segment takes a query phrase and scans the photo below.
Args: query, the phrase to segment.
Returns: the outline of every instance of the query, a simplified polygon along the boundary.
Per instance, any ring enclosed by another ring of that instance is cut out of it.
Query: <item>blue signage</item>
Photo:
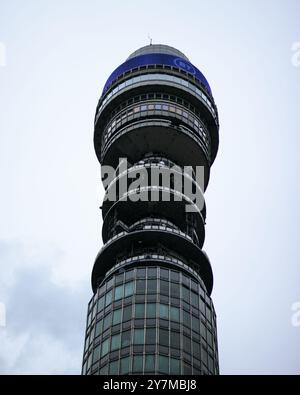
[[[192,74],[204,84],[210,94],[212,95],[211,89],[206,79],[202,73],[193,65],[189,62],[182,58],[176,56],[165,54],[153,53],[155,54],[148,54],[137,56],[126,61],[117,68],[110,76],[106,82],[103,91],[104,92],[109,85],[120,75],[129,70],[140,66],[158,64],[163,65],[174,66]]]

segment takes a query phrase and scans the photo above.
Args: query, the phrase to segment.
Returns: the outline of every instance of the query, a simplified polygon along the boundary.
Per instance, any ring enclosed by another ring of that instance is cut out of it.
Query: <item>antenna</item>
[[[150,45],[152,45],[152,39],[148,33],[148,38],[150,41]]]

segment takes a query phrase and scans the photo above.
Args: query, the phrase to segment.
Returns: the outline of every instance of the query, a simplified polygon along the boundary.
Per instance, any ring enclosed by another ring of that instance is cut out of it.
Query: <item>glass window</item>
[[[123,322],[130,320],[132,317],[132,305],[128,306],[126,306],[123,310]]]
[[[152,279],[147,281],[147,292],[150,293],[156,293],[157,289],[157,283],[156,279]]]
[[[137,270],[137,275],[136,273],[137,278],[145,278],[146,274],[146,269],[144,268],[140,268],[138,269]]]
[[[183,350],[187,353],[191,353],[191,339],[186,336],[183,336]]]
[[[167,319],[169,319],[169,307],[168,305],[160,304],[160,318]]]
[[[118,375],[118,361],[119,363],[118,359],[117,361],[110,362],[109,369],[109,374],[112,375]]]
[[[153,355],[146,355],[145,358],[145,371],[149,372],[150,371],[154,372],[155,368],[155,356]]]
[[[177,332],[173,332],[172,330],[170,338],[171,346],[173,348],[179,349],[180,347],[180,334]]]
[[[126,347],[130,345],[131,343],[131,331],[129,330],[130,331],[126,331],[122,333],[122,344],[121,342],[122,347]]]
[[[146,283],[145,285],[145,280],[137,280],[136,285],[136,292],[139,293],[145,293],[145,289]]]
[[[106,339],[102,344],[101,353],[101,357],[102,357],[108,353],[109,349],[109,339]]]
[[[101,311],[104,307],[104,296],[102,296],[98,301],[98,311]]]
[[[97,322],[95,329],[95,337],[99,336],[99,335],[101,332],[102,328],[103,320],[99,320],[101,321]]]
[[[113,313],[113,321],[112,325],[115,325],[120,323],[121,321],[122,309],[117,309],[119,310],[115,310]]]
[[[156,316],[156,304],[154,303],[148,303],[147,306],[147,313],[146,317],[149,318],[155,318]]]
[[[191,304],[197,308],[199,307],[199,297],[197,293],[196,295],[196,293],[192,291],[191,294]]]
[[[123,298],[123,285],[116,287],[115,290],[114,295],[115,293],[114,297],[116,301],[117,300]]]
[[[155,268],[148,268],[148,277],[157,277],[157,269]]]
[[[141,111],[146,111],[147,109],[147,105],[142,105],[141,107]]]
[[[169,346],[169,331],[164,329],[159,329],[159,344],[167,347]]]
[[[189,328],[191,327],[191,317],[190,313],[189,313],[184,310],[183,311],[183,324]]]
[[[135,307],[135,318],[140,318],[140,319],[144,318],[144,314],[145,306],[144,304],[136,304]]]
[[[179,282],[179,273],[177,272],[171,271],[171,281],[174,281]]]
[[[171,306],[170,309],[170,319],[173,321],[179,322],[180,318],[180,312],[179,308]]]
[[[168,281],[160,280],[160,293],[165,295],[169,295],[169,283]]]
[[[108,364],[107,364],[100,369],[100,375],[107,375],[108,373]]]
[[[134,275],[134,271],[132,270],[128,271],[125,273],[125,278],[126,280],[133,279]]]
[[[173,375],[180,374],[180,360],[174,358],[170,358],[170,374],[175,374]]]
[[[200,360],[200,343],[195,341],[193,341],[193,356],[198,359]]]
[[[155,104],[155,109],[157,110],[161,110],[162,105],[160,104]]]
[[[93,354],[92,363],[94,363],[99,360],[100,354],[100,344],[94,349]]]
[[[175,297],[179,298],[180,296],[180,289],[179,284],[171,283],[171,297]]]
[[[129,372],[129,370],[130,358],[128,357],[124,358],[122,358],[120,362],[120,374],[128,374]]]
[[[134,344],[144,344],[144,329],[135,329],[134,332]]]
[[[165,280],[169,280],[169,270],[165,269],[160,269],[160,277],[164,279]]]
[[[194,332],[199,332],[199,328],[200,322],[198,318],[193,316],[192,317],[192,330],[196,331]]]
[[[156,328],[146,328],[146,344],[155,344],[156,342]]]
[[[125,289],[124,296],[127,297],[133,295],[133,289],[134,283],[132,282],[127,283],[125,285]]]
[[[160,354],[159,359],[159,371],[163,373],[168,374],[169,372],[169,358],[164,356],[161,356]]]
[[[182,286],[182,297],[185,302],[189,303],[189,293],[190,295],[189,289],[184,286]]]
[[[112,291],[109,291],[106,295],[105,302],[105,306],[108,306],[112,301]]]
[[[169,108],[169,106],[165,104],[164,103],[162,107],[164,111],[165,109],[167,111]]]
[[[134,356],[133,359],[133,372],[142,372],[143,370],[143,357],[141,356]]]
[[[111,313],[110,313],[104,318],[103,331],[104,331],[109,328],[109,327],[111,323]]]
[[[111,351],[113,351],[119,348],[120,348],[120,334],[119,334],[112,336],[111,341]]]

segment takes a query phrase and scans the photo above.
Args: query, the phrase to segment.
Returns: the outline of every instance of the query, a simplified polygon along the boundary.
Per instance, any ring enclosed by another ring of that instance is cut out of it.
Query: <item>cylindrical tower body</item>
[[[92,271],[92,286],[94,294],[89,304],[82,374],[219,374],[216,323],[216,317],[211,297],[213,278],[211,267],[207,255],[202,251],[205,235],[204,227],[206,212],[203,195],[209,180],[210,167],[216,157],[218,146],[218,115],[210,87],[202,73],[177,49],[164,45],[149,45],[136,51],[111,74],[105,86],[96,111],[94,143],[97,156],[102,166],[102,177],[105,189],[105,198],[102,206],[103,224],[102,236],[104,244],[97,257]],[[191,185],[191,194],[187,194],[183,185]],[[203,170],[201,183],[197,175],[198,168]],[[111,168],[116,170],[112,177],[107,177]],[[201,204],[193,196],[202,197]]]

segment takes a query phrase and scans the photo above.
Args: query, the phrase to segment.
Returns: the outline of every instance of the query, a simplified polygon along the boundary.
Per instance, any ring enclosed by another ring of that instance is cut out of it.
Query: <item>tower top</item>
[[[144,46],[138,49],[131,54],[127,59],[128,60],[141,55],[152,54],[167,54],[177,56],[189,61],[189,60],[182,52],[175,48],[167,45],[161,44],[153,44],[151,43],[150,45]]]

